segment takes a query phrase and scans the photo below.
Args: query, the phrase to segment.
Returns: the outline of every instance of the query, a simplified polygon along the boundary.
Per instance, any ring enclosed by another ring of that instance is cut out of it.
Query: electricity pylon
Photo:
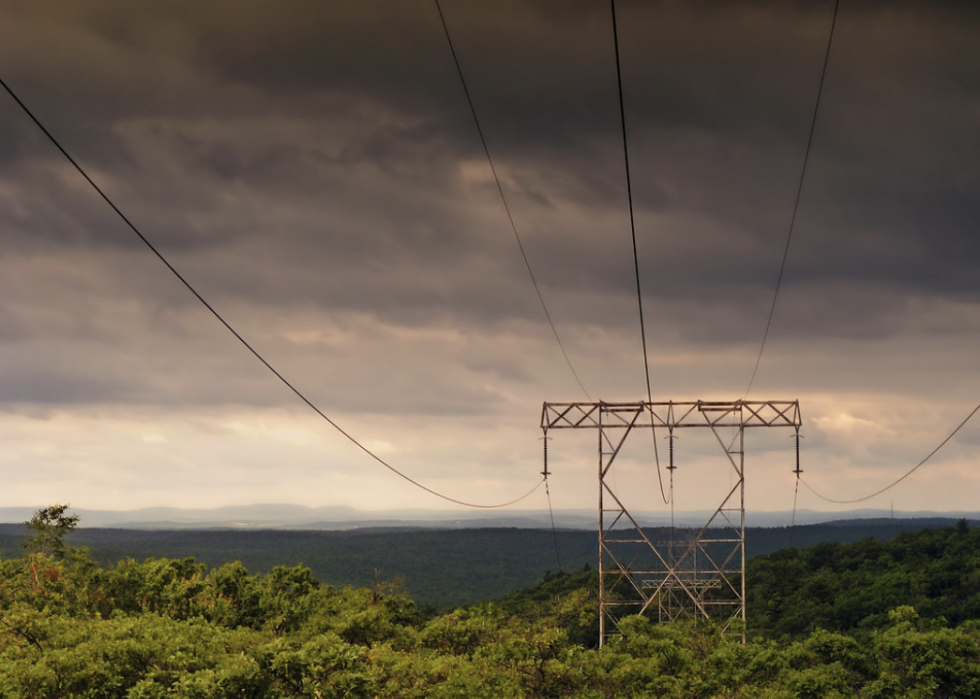
[[[546,435],[550,429],[597,429],[599,448],[599,538],[599,571],[600,645],[617,630],[617,620],[626,613],[655,614],[660,621],[673,621],[681,618],[718,619],[726,630],[735,619],[746,620],[745,568],[744,429],[754,427],[793,427],[798,441],[801,416],[798,401],[735,401],[729,402],[712,401],[609,403],[603,402],[543,403],[541,426]],[[632,431],[637,428],[664,429],[671,439],[671,456],[675,429],[707,428],[714,434],[732,471],[731,486],[705,524],[680,540],[675,540],[673,529],[667,542],[640,526],[618,496],[610,474],[614,462]],[[734,438],[724,439],[719,430],[734,428]]]

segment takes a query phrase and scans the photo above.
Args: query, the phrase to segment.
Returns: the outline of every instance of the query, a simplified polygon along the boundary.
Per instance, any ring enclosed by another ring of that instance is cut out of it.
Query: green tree
[[[62,560],[71,559],[79,550],[66,544],[65,539],[76,527],[80,516],[65,514],[69,508],[69,504],[56,504],[38,510],[31,519],[23,523],[32,533],[23,545],[29,553],[44,553]]]

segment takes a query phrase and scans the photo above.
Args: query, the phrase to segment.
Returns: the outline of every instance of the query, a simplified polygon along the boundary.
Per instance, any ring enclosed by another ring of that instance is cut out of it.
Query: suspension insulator
[[[669,463],[668,468],[671,472],[676,468],[674,464],[674,445],[675,437],[672,431],[669,435]]]
[[[800,465],[800,438],[799,429],[797,426],[795,437],[795,451],[796,467],[794,472],[798,478],[802,471]]]
[[[543,463],[544,469],[542,473],[543,476],[546,480],[549,474],[548,467],[548,439],[547,430],[544,430],[543,443]]]

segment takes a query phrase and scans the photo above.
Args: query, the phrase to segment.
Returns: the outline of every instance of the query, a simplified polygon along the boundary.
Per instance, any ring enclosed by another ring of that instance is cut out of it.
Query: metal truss
[[[544,403],[540,425],[546,434],[551,429],[597,429],[599,446],[599,565],[600,645],[610,636],[618,632],[618,619],[629,613],[648,614],[665,623],[683,618],[717,619],[726,630],[735,619],[746,620],[745,571],[744,429],[754,427],[791,427],[798,433],[802,423],[798,401],[714,401],[607,403]],[[637,428],[665,429],[671,439],[671,455],[675,429],[708,428],[714,434],[732,471],[731,486],[705,524],[698,529],[676,530],[672,527],[655,530],[641,527],[623,504],[609,475],[615,460],[631,432]],[[718,430],[733,427],[734,435],[726,429],[727,442]]]

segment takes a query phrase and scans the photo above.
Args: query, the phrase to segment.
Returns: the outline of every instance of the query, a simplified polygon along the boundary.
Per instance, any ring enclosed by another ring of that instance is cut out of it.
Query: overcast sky
[[[253,346],[339,425],[411,477],[454,498],[489,504],[519,497],[541,478],[541,402],[586,400],[552,334],[511,231],[432,0],[129,2],[118,0],[0,1],[0,75],[160,251]],[[235,340],[124,225],[5,94],[0,96],[0,506],[33,506],[66,501],[79,508],[198,507],[275,502],[367,508],[452,507],[387,472],[307,408]],[[800,399],[804,416],[803,467],[809,485],[836,499],[856,498],[884,486],[926,456],[980,402],[980,7],[961,2],[853,0],[841,9],[792,243],[770,335],[749,399]],[[759,349],[783,254],[833,10],[833,1],[621,2],[617,3],[643,302],[654,400],[743,398]],[[443,1],[445,16],[513,218],[557,330],[591,400],[642,400],[645,391],[609,6],[604,0]],[[866,506],[909,510],[977,510],[980,416],[916,474]],[[790,431],[750,432],[746,442],[748,509],[789,510],[793,502],[793,448]],[[591,508],[596,500],[596,435],[569,431],[551,433],[551,492],[557,508]],[[676,508],[704,508],[731,479],[711,435],[689,433],[676,444]],[[659,500],[650,436],[637,434],[616,467],[631,508],[655,509]],[[801,488],[799,507],[834,509]],[[546,507],[542,490],[520,507]]]

